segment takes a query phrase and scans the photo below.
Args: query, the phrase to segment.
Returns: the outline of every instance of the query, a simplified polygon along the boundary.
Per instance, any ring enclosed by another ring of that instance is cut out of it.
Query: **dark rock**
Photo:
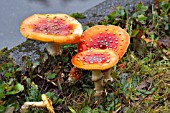
[[[89,23],[97,24],[99,21],[103,20],[105,16],[113,12],[113,10],[114,12],[117,6],[121,6],[125,8],[127,7],[125,6],[128,6],[129,14],[133,11],[137,3],[138,4],[140,2],[141,2],[145,5],[148,5],[153,3],[153,0],[107,0],[99,4],[94,7],[91,8],[87,10],[83,13],[86,17],[85,19],[78,20],[84,25],[85,25]]]

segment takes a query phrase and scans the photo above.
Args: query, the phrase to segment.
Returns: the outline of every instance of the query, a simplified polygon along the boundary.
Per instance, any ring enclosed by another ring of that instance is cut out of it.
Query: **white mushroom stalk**
[[[113,82],[113,79],[111,75],[111,69],[108,69],[101,72],[104,74],[104,81],[107,83],[109,81]]]
[[[48,53],[49,51],[49,54],[53,56],[60,55],[62,54],[62,49],[60,48],[60,44],[52,42],[50,43],[48,43],[47,48],[46,46]]]
[[[55,113],[54,110],[53,106],[52,105],[52,101],[44,94],[42,94],[42,101],[38,102],[25,102],[22,106],[20,110],[21,113],[26,113],[28,108],[31,106],[34,107],[42,107],[47,108],[50,113]]]
[[[92,73],[92,80],[94,83],[95,89],[94,87],[95,92],[94,96],[98,97],[102,95],[104,91],[103,84],[104,86],[103,79],[104,75],[103,74],[100,70],[93,70]]]

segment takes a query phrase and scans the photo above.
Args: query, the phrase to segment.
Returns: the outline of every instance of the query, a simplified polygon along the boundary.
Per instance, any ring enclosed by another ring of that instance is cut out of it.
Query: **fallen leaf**
[[[154,41],[161,50],[163,48],[161,43],[158,41],[154,40],[153,43]]]
[[[122,69],[125,68],[127,63],[125,62],[123,63],[118,65],[118,68]]]
[[[143,39],[146,43],[155,42],[161,50],[163,48],[162,45],[163,45],[160,41],[157,41],[157,40],[151,40],[151,39],[145,37],[145,35],[143,35],[141,36],[141,39]],[[170,40],[167,39],[167,41],[166,40],[164,44],[166,44],[164,46],[166,45],[166,47],[168,47],[168,43],[169,43],[169,46],[170,46]],[[169,41],[169,42],[168,42]]]
[[[151,41],[153,40],[149,40],[151,39],[145,37],[145,35],[142,35],[141,38],[147,43],[153,42]]]
[[[134,89],[138,90],[142,89],[146,87],[147,87],[147,84],[146,80],[143,81]]]
[[[148,78],[148,79],[143,81],[134,89],[139,90],[146,88],[144,89],[150,90],[152,87],[152,80],[153,82],[152,78]]]
[[[136,37],[139,32],[139,29],[136,29],[132,30],[131,38],[132,37]]]

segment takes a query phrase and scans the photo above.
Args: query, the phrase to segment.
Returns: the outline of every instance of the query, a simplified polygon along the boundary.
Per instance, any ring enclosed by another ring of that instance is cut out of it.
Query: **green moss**
[[[77,19],[85,19],[87,17],[81,13],[73,13],[69,16],[71,16]]]

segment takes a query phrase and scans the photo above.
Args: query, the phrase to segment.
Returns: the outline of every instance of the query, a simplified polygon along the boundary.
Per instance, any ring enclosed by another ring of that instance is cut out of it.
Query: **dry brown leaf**
[[[149,40],[151,39],[145,37],[145,35],[142,35],[141,38],[147,43],[153,42],[151,41],[153,40]]]
[[[143,81],[134,89],[138,90],[142,89],[146,87],[147,87],[147,84],[146,80]]]
[[[122,69],[125,68],[127,63],[125,62],[120,64],[119,63],[118,68]]]

